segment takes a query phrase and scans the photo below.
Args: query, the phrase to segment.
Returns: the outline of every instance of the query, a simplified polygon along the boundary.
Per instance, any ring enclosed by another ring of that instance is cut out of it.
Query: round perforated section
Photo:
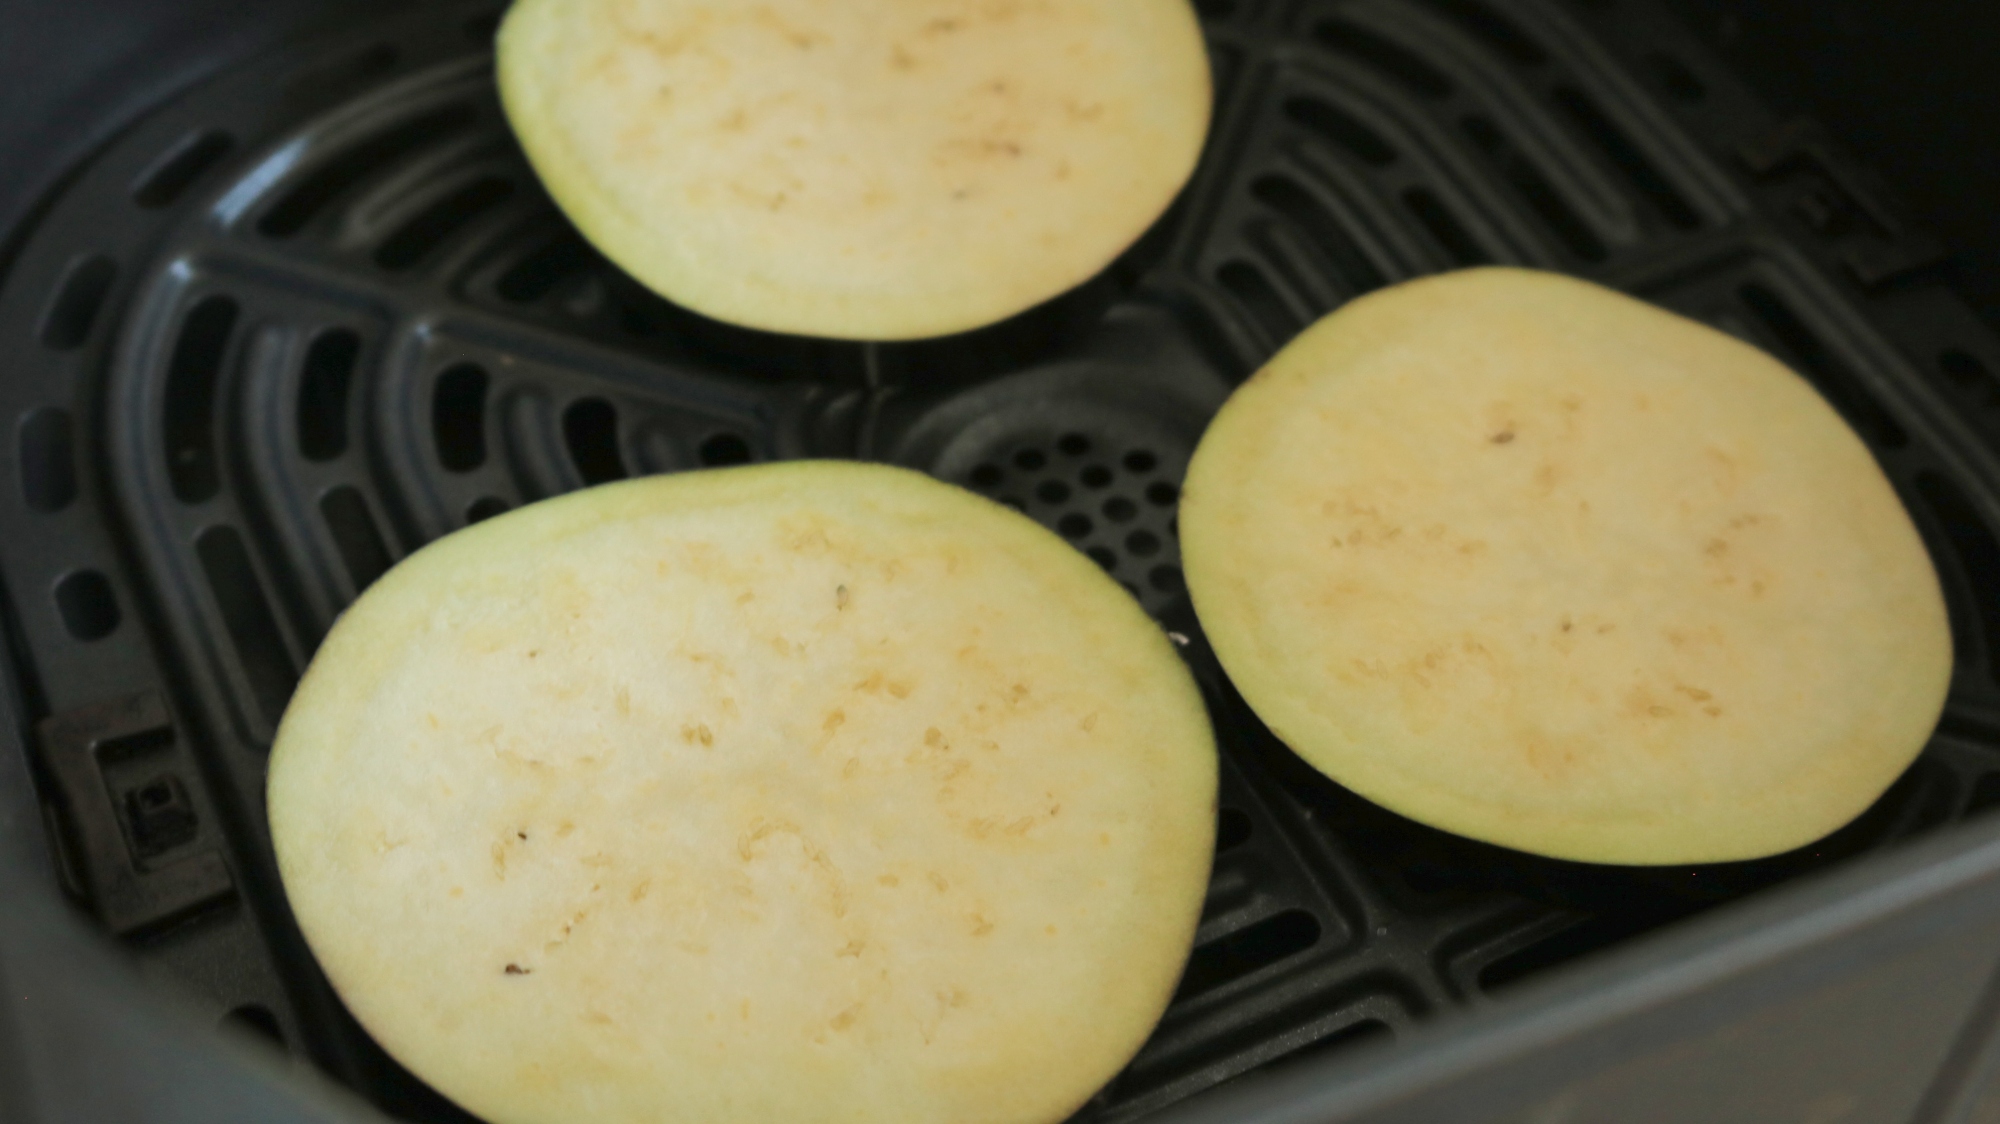
[[[1016,439],[996,446],[959,482],[1039,521],[1089,555],[1155,614],[1183,593],[1177,518],[1179,487],[1191,451],[1180,448],[1161,448],[1157,442],[1138,444],[1107,435],[1069,429],[1052,437]]]

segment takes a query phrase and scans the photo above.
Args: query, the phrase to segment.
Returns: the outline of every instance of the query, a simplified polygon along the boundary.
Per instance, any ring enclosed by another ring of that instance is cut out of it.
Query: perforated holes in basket
[[[1146,448],[1120,450],[1114,442],[1072,431],[1058,436],[1051,446],[1021,445],[974,467],[966,476],[968,486],[1036,519],[1082,550],[1143,602],[1155,607],[1184,589],[1178,561],[1174,509],[1180,495],[1176,483],[1159,477],[1165,466],[1156,452]]]

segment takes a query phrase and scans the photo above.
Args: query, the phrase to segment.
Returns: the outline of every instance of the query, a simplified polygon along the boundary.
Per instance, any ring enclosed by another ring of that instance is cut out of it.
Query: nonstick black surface
[[[704,321],[645,292],[582,243],[541,193],[503,126],[491,87],[491,5],[442,5],[265,56],[177,99],[117,139],[57,195],[0,286],[0,335],[10,350],[0,409],[14,424],[0,499],[0,568],[23,695],[42,724],[35,764],[70,887],[137,956],[406,1118],[460,1115],[382,1056],[339,1007],[291,925],[262,823],[263,758],[293,683],[337,613],[394,561],[441,534],[532,500],[619,477],[787,457],[854,457],[912,465],[1022,508],[1093,556],[1186,643],[1224,745],[1219,852],[1198,944],[1173,1007],[1141,1056],[1084,1111],[1089,1120],[1130,1120],[1255,1068],[1386,1039],[1658,926],[2000,803],[2000,464],[1987,445],[2000,421],[2000,347],[1935,279],[1943,250],[1889,210],[1876,183],[1818,131],[1770,117],[1666,18],[1637,0],[1208,0],[1219,104],[1213,141],[1195,181],[1163,223],[1098,280],[1014,321],[950,340],[870,346],[760,335]],[[1811,379],[1871,446],[1918,520],[1946,581],[1959,657],[1951,705],[1934,744],[1873,811],[1820,845],[1763,863],[1637,871],[1548,862],[1455,839],[1369,806],[1301,765],[1248,713],[1206,650],[1181,586],[1174,516],[1179,478],[1207,418],[1237,383],[1308,322],[1362,292],[1426,272],[1492,261],[1578,272],[1708,321],[1770,349]]]

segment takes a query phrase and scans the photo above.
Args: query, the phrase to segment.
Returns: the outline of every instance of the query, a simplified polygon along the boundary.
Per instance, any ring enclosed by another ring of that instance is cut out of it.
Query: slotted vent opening
[[[704,439],[697,448],[697,458],[704,467],[719,467],[752,463],[756,459],[753,449],[747,440],[739,434],[731,432],[718,432]]]
[[[212,295],[195,305],[184,320],[169,361],[164,407],[164,432],[168,472],[173,493],[185,504],[201,503],[217,495],[221,483],[215,436],[218,386],[239,312],[238,302],[226,296]]]
[[[354,88],[385,76],[400,64],[403,54],[394,44],[378,41],[347,50],[324,63],[301,72],[286,84],[286,92],[302,99],[329,98],[345,90]]]
[[[487,460],[486,420],[490,378],[484,369],[474,363],[459,363],[439,374],[433,391],[432,424],[434,441],[440,462],[448,471],[460,473],[469,472],[481,467]]]
[[[563,412],[562,425],[565,442],[572,462],[587,486],[626,478],[628,473],[620,450],[618,416],[615,406],[603,398],[586,398],[574,402]]]
[[[361,344],[358,334],[344,327],[321,332],[309,346],[302,369],[297,410],[298,437],[302,453],[310,460],[317,462],[331,461],[344,454],[348,446],[348,423],[350,386]]]
[[[208,528],[196,539],[196,552],[225,629],[232,642],[253,702],[261,716],[275,727],[297,682],[297,669],[243,539],[233,527],[219,525]]]
[[[260,1004],[250,1003],[233,1008],[221,1020],[221,1027],[246,1033],[280,1049],[285,1049],[286,1042],[277,1018],[270,1009]]]
[[[1741,300],[1772,335],[1797,368],[1806,375],[1837,410],[1871,443],[1893,449],[1908,445],[1908,432],[1852,376],[1791,306],[1768,286],[1752,283],[1741,286],[1737,292]]]
[[[1514,21],[1480,0],[1419,0],[1423,5],[1467,31],[1470,35],[1512,62],[1525,66],[1539,66],[1549,61],[1546,51]]]
[[[1293,338],[1304,326],[1300,316],[1294,312],[1260,268],[1249,261],[1240,259],[1225,263],[1217,271],[1217,281],[1246,309],[1274,347],[1281,346]]]
[[[1983,407],[1990,409],[2000,409],[2000,379],[1996,379],[1988,365],[1969,352],[1961,349],[1954,348],[1942,351],[1938,357],[1939,369],[1949,383],[1960,391],[1972,397]]]
[[[1922,472],[1915,479],[1916,492],[1941,529],[1963,569],[1966,588],[1946,591],[1958,593],[1978,629],[1978,637],[1989,677],[2000,684],[2000,632],[2000,543],[1961,489],[1947,477],[1937,472]]]
[[[465,517],[465,522],[469,526],[505,513],[510,510],[510,506],[504,499],[488,496],[479,498],[468,506]]]
[[[1388,280],[1369,258],[1351,234],[1308,190],[1285,176],[1268,175],[1255,180],[1251,190],[1254,197],[1291,223],[1323,257],[1325,266],[1350,295],[1359,295],[1383,286]]]
[[[1539,168],[1513,145],[1494,121],[1474,114],[1464,119],[1462,127],[1477,149],[1484,154],[1500,177],[1527,208],[1542,220],[1544,224],[1576,258],[1589,263],[1601,262],[1608,256],[1605,244],[1553,186]]]
[[[234,147],[234,139],[226,132],[210,130],[187,134],[137,176],[131,190],[133,201],[142,208],[159,209],[170,205],[177,200],[203,175],[223,160]]]
[[[1366,1018],[1332,1031],[1274,1059],[1266,1068],[1276,1070],[1308,1062],[1336,1051],[1365,1043],[1387,1041],[1394,1037],[1393,1029],[1388,1022],[1377,1018]]]
[[[102,255],[91,255],[73,262],[58,285],[40,324],[39,337],[45,346],[61,351],[74,350],[85,342],[116,280],[117,266],[111,259]]]
[[[496,290],[502,298],[512,303],[527,304],[541,300],[565,282],[586,272],[595,258],[590,248],[573,234],[566,233],[544,244],[518,261],[501,276],[496,285]]]
[[[1591,140],[1636,191],[1673,227],[1684,230],[1698,229],[1702,224],[1700,215],[1636,142],[1600,108],[1594,100],[1577,88],[1565,86],[1557,89],[1554,95],[1556,102],[1583,136]]]
[[[98,571],[86,569],[70,572],[55,585],[54,598],[65,629],[77,640],[87,642],[103,639],[117,629],[122,617],[115,591],[107,577]]]
[[[618,319],[620,329],[627,334],[636,338],[648,339],[660,336],[666,324],[657,309],[628,305],[621,308]]]
[[[461,26],[462,33],[470,41],[481,43],[490,43],[494,38],[504,14],[504,10],[496,9],[476,13],[465,18]]]
[[[29,413],[20,423],[17,434],[20,477],[24,500],[32,510],[46,514],[64,510],[75,500],[77,492],[73,428],[70,413],[58,407],[41,407]]]
[[[393,561],[364,496],[354,486],[342,485],[329,490],[320,500],[320,509],[329,533],[349,575],[354,591],[358,595],[389,569]]]
[[[1968,798],[1966,811],[1966,815],[1977,815],[1986,813],[2000,803],[2000,772],[1989,772],[1980,776],[1974,785]]]
[[[487,176],[473,181],[423,209],[390,235],[377,249],[374,260],[385,270],[400,271],[416,265],[481,216],[514,196],[515,185],[511,180],[496,176]]]
[[[1353,1022],[1338,1026],[1315,1038],[1308,1038],[1295,1047],[1283,1051],[1267,1059],[1238,1077],[1255,1074],[1262,1078],[1304,1067],[1322,1058],[1361,1045],[1386,1042],[1394,1039],[1394,1030],[1390,1023],[1381,1018],[1365,1017]],[[1236,1077],[1217,1086],[1230,1084]]]
[[[1321,99],[1297,96],[1285,102],[1284,113],[1288,119],[1314,135],[1372,167],[1387,167],[1398,159],[1397,149],[1377,133],[1350,115]]]
[[[1870,813],[1883,817],[1878,834],[1865,845],[1871,848],[1889,840],[1913,837],[1934,830],[1950,820],[1962,794],[1958,783],[1951,770],[1930,758],[1920,757]],[[1869,828],[1865,815],[1861,825],[1864,832]]]
[[[1216,852],[1222,853],[1233,849],[1249,841],[1253,833],[1253,821],[1248,814],[1239,809],[1224,806],[1219,810],[1216,839]]]
[[[1656,51],[1646,56],[1642,64],[1656,85],[1676,101],[1692,104],[1705,100],[1708,91],[1706,86],[1681,59]]]
[[[1586,956],[1607,950],[1660,924],[1662,919],[1641,912],[1631,913],[1607,913],[1589,918],[1500,958],[1482,968],[1477,975],[1478,987],[1487,994],[1501,993],[1551,970],[1569,965]]]
[[[1493,259],[1445,204],[1429,189],[1418,187],[1406,190],[1401,197],[1404,206],[1436,243],[1458,266],[1465,267],[1489,264]]]
[[[1200,947],[1191,954],[1173,1001],[1182,1002],[1218,989],[1312,949],[1318,942],[1323,929],[1318,919],[1304,910],[1292,909],[1267,917]]]
[[[1317,24],[1312,31],[1314,41],[1328,50],[1360,63],[1400,85],[1428,99],[1441,99],[1450,96],[1455,86],[1444,73],[1407,47],[1360,25],[1341,20],[1331,20]]]
[[[471,126],[478,116],[469,105],[454,105],[421,116],[328,159],[284,195],[258,220],[258,230],[265,236],[282,239],[297,235],[314,219],[353,188],[410,155]]]

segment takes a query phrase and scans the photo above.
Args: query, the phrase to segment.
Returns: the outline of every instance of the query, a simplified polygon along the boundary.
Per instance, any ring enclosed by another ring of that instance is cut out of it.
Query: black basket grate
[[[1225,748],[1218,856],[1197,946],[1171,1011],[1139,1058],[1084,1111],[1091,1120],[1130,1120],[1249,1071],[1386,1039],[1681,917],[2000,804],[2000,458],[2000,347],[1937,282],[1938,248],[1896,221],[1873,182],[1809,126],[1778,124],[1642,0],[1204,0],[1219,90],[1214,140],[1194,183],[1162,224],[1099,279],[1011,322],[949,340],[877,346],[766,336],[704,321],[647,293],[584,244],[544,197],[503,127],[490,85],[491,6],[437,4],[348,40],[296,47],[219,77],[126,132],[57,198],[0,287],[0,334],[16,344],[0,414],[16,420],[0,493],[0,561],[24,699],[43,725],[36,765],[68,882],[140,956],[188,982],[226,1017],[304,1054],[398,1115],[426,1120],[460,1115],[385,1059],[342,1012],[290,924],[262,825],[263,754],[298,674],[342,607],[401,556],[444,533],[551,494],[627,476],[800,456],[862,457],[916,466],[1022,509],[1096,559],[1187,643]],[[1628,872],[1538,860],[1431,832],[1353,798],[1296,761],[1249,714],[1207,652],[1183,594],[1175,517],[1179,481],[1204,423],[1232,387],[1311,320],[1363,292],[1425,272],[1485,262],[1526,264],[1590,275],[1722,327],[1776,352],[1812,380],[1870,444],[1911,508],[1946,580],[1959,659],[1947,722],[1916,767],[1861,821],[1800,854],[1723,867]]]

